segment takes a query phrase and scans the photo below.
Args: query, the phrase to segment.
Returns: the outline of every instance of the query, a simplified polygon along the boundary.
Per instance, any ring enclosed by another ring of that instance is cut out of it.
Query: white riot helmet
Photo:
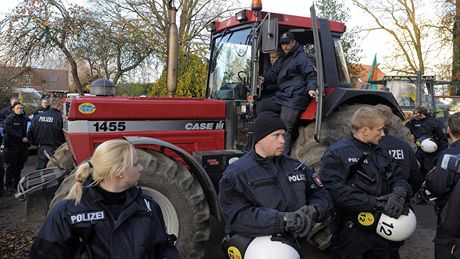
[[[262,258],[267,259],[277,259],[281,258],[286,259],[300,259],[299,253],[291,246],[287,244],[283,243],[279,241],[275,241],[271,240],[271,236],[263,236],[261,237],[257,237],[251,242],[247,248],[243,258],[246,259],[258,259]]]
[[[416,219],[415,215],[411,209],[409,209],[409,215],[402,215],[398,218],[393,218],[386,215],[382,213],[378,222],[376,230],[377,234],[386,239],[392,241],[402,241],[410,237],[415,230],[416,226]]]
[[[428,153],[434,153],[437,149],[438,147],[436,143],[430,138],[425,138],[420,144],[421,149],[425,152]]]

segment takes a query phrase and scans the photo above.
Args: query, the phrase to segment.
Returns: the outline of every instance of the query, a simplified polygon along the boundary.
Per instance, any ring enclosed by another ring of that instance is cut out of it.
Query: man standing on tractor
[[[287,32],[282,34],[279,42],[284,53],[274,65],[263,75],[259,77],[259,84],[263,86],[269,84],[276,84],[278,88],[274,98],[273,99],[274,105],[281,105],[281,111],[280,116],[286,126],[286,146],[284,150],[284,154],[289,154],[293,143],[293,133],[295,133],[296,125],[298,119],[301,113],[307,106],[311,98],[316,95],[317,81],[316,69],[312,60],[308,57],[300,44],[295,39],[293,32]]]
[[[333,259],[366,258],[391,258],[392,241],[401,241],[408,237],[415,229],[415,218],[406,206],[411,194],[411,188],[407,181],[408,176],[403,174],[398,165],[392,157],[377,144],[384,135],[384,117],[375,107],[361,107],[351,117],[352,135],[334,144],[327,149],[322,158],[321,169],[321,176],[324,184],[331,196],[337,213],[336,218],[336,235],[333,241]],[[383,220],[392,228],[388,230],[383,227],[383,232],[376,226]],[[400,220],[410,219],[404,223]],[[403,213],[408,215],[403,217]]]
[[[406,123],[406,127],[408,127],[414,137],[415,142],[417,146],[416,157],[420,163],[423,176],[425,177],[430,170],[435,166],[440,152],[444,150],[448,147],[448,140],[444,132],[442,123],[431,116],[425,107],[416,107],[413,112],[414,117],[410,121]]]
[[[330,196],[323,187],[318,175],[313,169],[298,161],[283,154],[285,143],[285,124],[276,113],[264,112],[256,118],[254,126],[254,145],[251,151],[229,166],[226,170],[219,184],[219,201],[221,208],[221,212],[225,221],[225,231],[227,238],[226,247],[236,247],[244,256],[244,252],[253,239],[256,244],[246,251],[246,255],[254,253],[262,248],[269,249],[275,247],[278,240],[285,240],[294,244],[297,238],[301,240],[306,237],[314,223],[323,220],[329,213],[332,208]],[[276,257],[268,257],[264,256],[258,258],[291,258],[281,252],[277,252]],[[284,250],[300,249],[295,244]],[[256,242],[255,238],[266,236],[261,242]],[[233,252],[226,248],[227,253]],[[271,253],[265,250],[266,255]]]

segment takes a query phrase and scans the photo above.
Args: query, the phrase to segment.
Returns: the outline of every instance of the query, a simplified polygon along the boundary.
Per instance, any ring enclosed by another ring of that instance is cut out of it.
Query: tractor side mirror
[[[278,50],[278,18],[269,18],[264,21],[262,25],[262,31],[261,35],[262,43],[262,53],[269,53]]]

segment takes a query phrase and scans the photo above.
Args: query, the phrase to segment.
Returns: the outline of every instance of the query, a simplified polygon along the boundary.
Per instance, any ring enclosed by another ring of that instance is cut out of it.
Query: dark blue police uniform
[[[460,258],[460,253],[458,249],[460,246],[460,185],[457,183],[460,178],[460,174],[453,171],[446,170],[441,167],[442,160],[445,154],[460,155],[460,139],[450,145],[450,147],[440,154],[439,159],[434,170],[429,173],[426,178],[426,187],[431,193],[437,197],[436,201],[435,210],[438,217],[437,232],[434,240],[435,246],[435,259],[446,258]]]
[[[420,188],[424,180],[422,175],[413,150],[411,146],[406,142],[396,137],[388,135],[384,135],[379,142],[379,145],[393,157],[399,165],[406,178],[407,178],[410,185],[413,193],[416,193]]]
[[[292,135],[294,131],[294,126],[300,114],[306,107],[310,101],[309,90],[316,90],[317,86],[317,76],[314,64],[306,54],[301,45],[297,43],[287,54],[281,56],[275,63],[263,76],[265,79],[264,85],[277,84],[277,90],[275,96],[271,99],[276,104],[281,106],[281,119],[286,123],[286,136],[285,134],[286,143],[285,154],[289,154],[292,143]]]
[[[336,143],[328,148],[323,155],[321,165],[321,178],[324,185],[331,195],[337,213],[336,218],[336,234],[333,241],[334,258],[364,258],[390,258],[391,241],[382,238],[375,232],[375,228],[366,230],[360,227],[356,221],[359,212],[369,212],[373,213],[377,211],[377,197],[389,194],[398,186],[406,189],[408,193],[412,192],[407,181],[407,176],[402,173],[399,166],[389,154],[379,146],[362,142],[354,137],[348,137]],[[364,173],[365,177],[351,169],[365,155],[360,171]]]
[[[437,159],[441,151],[442,151],[448,147],[448,141],[443,129],[444,128],[442,122],[430,116],[420,119],[412,118],[406,125],[409,129],[414,137],[415,142],[416,141],[423,138],[431,138],[437,144],[438,148],[435,152],[431,153],[425,153],[419,146],[416,152],[416,157],[419,162],[424,178],[428,172],[436,165]]]
[[[61,112],[55,108],[50,108],[49,110],[40,114],[33,118],[31,126],[29,130],[28,137],[31,144],[37,145],[38,149],[37,153],[37,158],[36,169],[40,169],[45,168],[48,161],[48,159],[45,154],[45,151],[51,155],[52,155],[59,146],[65,142],[65,138],[63,132],[63,120]]]
[[[98,190],[98,186],[92,186],[83,188],[83,195],[80,203],[76,205],[74,200],[62,200],[52,209],[31,248],[30,258],[73,258],[78,255],[82,258],[102,258],[125,259],[129,258],[176,259],[180,258],[171,238],[167,233],[162,213],[157,203],[147,196],[143,194],[140,188],[134,186],[126,191],[124,201],[118,208],[118,215],[114,215],[113,210],[107,209],[110,205],[106,203],[104,198]]]
[[[11,190],[16,188],[19,182],[22,170],[26,161],[27,161],[29,143],[22,142],[22,140],[26,135],[27,124],[28,118],[23,114],[18,114],[12,113],[4,120],[4,126],[5,134],[3,144],[4,142],[4,161],[7,166],[6,175],[5,186]]]
[[[332,205],[329,194],[322,186],[318,176],[313,169],[306,167],[302,170],[295,170],[304,166],[298,161],[283,155],[273,158],[262,158],[252,149],[251,151],[229,166],[226,170],[219,184],[219,201],[221,208],[221,212],[225,221],[225,232],[230,235],[239,234],[250,237],[279,234],[284,232],[283,218],[285,213],[294,211],[305,205],[313,205],[317,209],[319,222],[326,217],[332,209]]]
[[[51,108],[48,106],[45,108],[44,108],[40,106],[34,113],[33,115],[34,117],[49,110]]]

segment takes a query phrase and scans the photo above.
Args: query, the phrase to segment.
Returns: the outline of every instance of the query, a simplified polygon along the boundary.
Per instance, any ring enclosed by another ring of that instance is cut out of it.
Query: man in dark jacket
[[[460,114],[458,112],[449,117],[447,131],[450,135],[453,141],[449,148],[443,151],[440,155],[437,163],[435,169],[428,174],[426,180],[426,187],[433,195],[437,196],[435,210],[438,218],[437,231],[434,241],[435,245],[435,259],[460,258],[460,253],[458,250],[460,246],[460,185],[458,182],[460,175],[457,171],[447,170],[442,168],[443,160],[446,155],[460,155]]]
[[[273,235],[281,235],[285,237],[302,239],[306,236],[314,223],[323,220],[329,213],[332,208],[330,196],[323,187],[318,174],[311,168],[302,163],[287,156],[283,155],[285,127],[284,122],[275,114],[268,111],[257,116],[254,126],[254,148],[227,168],[219,184],[219,201],[222,215],[225,221],[225,233],[232,238],[237,234],[247,237],[255,237]]]
[[[49,108],[49,103],[47,98],[46,97],[42,97],[44,98],[41,98],[40,102],[40,106],[35,112],[33,115],[34,115],[34,117],[44,112],[49,110],[50,106]]]
[[[27,123],[27,119],[23,113],[23,107],[21,103],[18,102],[13,105],[13,112],[5,119],[4,124],[5,133],[4,142],[4,161],[7,167],[5,184],[7,189],[11,192],[15,192],[20,179],[21,173],[25,163],[27,160],[29,143],[26,135]]]
[[[19,99],[16,97],[10,97],[10,106],[6,107],[1,110],[0,111],[0,127],[3,127],[4,120],[13,112],[13,104],[19,102]]]
[[[345,138],[329,147],[323,155],[321,165],[321,177],[324,185],[331,195],[337,213],[336,218],[336,235],[333,241],[333,259],[352,258],[390,258],[391,246],[392,242],[376,234],[376,225],[380,211],[393,218],[397,218],[403,213],[407,201],[411,195],[411,188],[407,181],[407,175],[403,174],[395,160],[377,144],[384,135],[384,124],[385,118],[375,107],[362,107],[353,114],[351,121],[353,136]]]
[[[278,88],[274,98],[273,102],[281,106],[281,119],[285,122],[286,128],[286,146],[283,154],[289,154],[293,141],[292,137],[296,129],[295,125],[301,113],[307,106],[311,97],[314,97],[316,93],[317,83],[316,70],[312,61],[308,57],[300,44],[296,42],[293,32],[287,32],[282,34],[280,41],[281,47],[284,53],[279,59],[264,75],[259,77],[259,83],[263,86],[270,84],[276,84]]]
[[[52,100],[50,109],[40,114],[33,118],[31,126],[28,133],[28,138],[31,144],[38,145],[37,155],[36,170],[45,168],[48,161],[45,151],[51,156],[59,146],[65,142],[63,131],[63,120],[61,112],[63,108],[63,100],[56,98]]]
[[[406,123],[406,127],[408,127],[412,134],[417,145],[416,158],[420,162],[421,166],[421,170],[424,177],[436,164],[439,154],[448,147],[448,141],[443,129],[444,128],[442,123],[431,116],[429,114],[425,107],[416,107],[414,111],[414,117],[410,121]],[[437,144],[437,148],[433,153],[424,152],[420,144],[425,138],[429,138]]]

